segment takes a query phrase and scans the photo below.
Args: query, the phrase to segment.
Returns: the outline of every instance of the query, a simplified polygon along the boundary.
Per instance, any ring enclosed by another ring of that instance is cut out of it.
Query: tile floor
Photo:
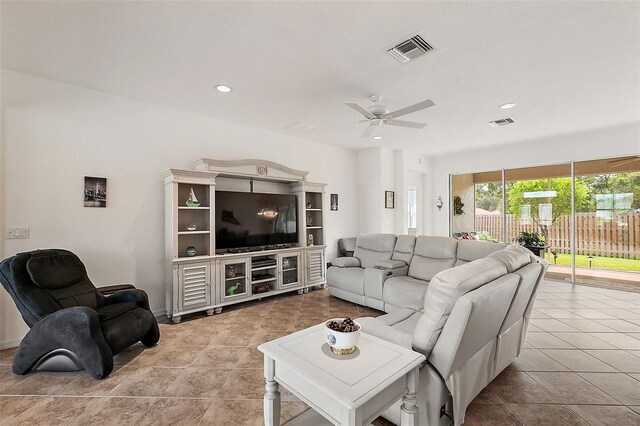
[[[261,343],[338,316],[376,316],[381,313],[328,296],[327,290],[316,290],[304,295],[293,294],[227,309],[222,314],[213,316],[191,315],[178,325],[161,324],[162,341],[156,348],[144,350],[139,344],[116,357],[116,369],[107,380],[95,381],[85,373],[33,373],[23,377],[15,376],[9,371],[13,350],[0,351],[0,425],[107,425],[127,424],[150,425],[262,425],[262,355],[255,348]],[[539,293],[522,355],[478,396],[468,409],[465,425],[640,425],[640,294],[546,281]],[[286,422],[306,409],[306,405],[284,390],[282,420]],[[386,421],[378,420],[375,424],[386,425]]]

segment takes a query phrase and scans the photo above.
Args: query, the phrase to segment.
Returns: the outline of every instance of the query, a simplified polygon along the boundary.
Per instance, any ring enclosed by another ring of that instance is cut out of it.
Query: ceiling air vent
[[[295,122],[284,127],[284,130],[285,129],[293,133],[307,133],[317,129],[317,127],[313,125],[307,123],[301,122]]]
[[[397,60],[402,63],[406,63],[419,57],[434,49],[434,48],[419,35],[415,35],[407,40],[402,41],[393,47],[387,50],[387,53]]]
[[[488,122],[487,124],[492,127],[499,127],[509,125],[515,123],[514,119],[508,118],[504,118],[506,119],[501,119],[493,121]]]

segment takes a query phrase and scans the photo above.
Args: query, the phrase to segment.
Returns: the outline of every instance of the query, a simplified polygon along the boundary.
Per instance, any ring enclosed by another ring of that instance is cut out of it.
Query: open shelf
[[[318,208],[307,208],[306,211],[322,211],[322,209]]]
[[[310,229],[322,229],[322,226],[308,226],[305,228]]]
[[[274,265],[261,267],[253,268],[251,268],[251,271],[257,271],[269,269],[276,269],[277,267],[277,265],[275,263]]]
[[[191,258],[199,256],[205,256],[210,255],[209,248],[210,241],[209,232],[204,233],[198,233],[178,234],[178,258]],[[196,250],[196,256],[186,256],[187,248],[193,246]]]
[[[208,234],[211,232],[209,231],[180,231],[179,230],[178,235],[195,235],[204,234]]]
[[[238,279],[245,278],[245,275],[243,274],[238,274],[232,277],[227,277],[226,276],[225,281],[229,281]]]
[[[251,281],[251,284],[257,284],[267,282],[274,281],[278,278],[276,277],[271,277],[262,279],[259,280]]]
[[[210,207],[194,207],[182,206],[178,206],[178,209],[181,210],[210,210]]]
[[[209,189],[209,185],[196,184],[184,183],[178,183],[178,189],[177,200],[178,208],[199,209],[209,209],[210,205]],[[191,189],[192,189],[200,205],[199,207],[190,207],[186,206],[186,202],[189,197]]]

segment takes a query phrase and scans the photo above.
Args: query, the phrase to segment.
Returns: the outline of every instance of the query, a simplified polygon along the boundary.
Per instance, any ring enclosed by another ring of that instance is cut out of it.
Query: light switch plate
[[[5,239],[28,239],[30,234],[30,228],[28,227],[22,227],[18,228],[7,228],[5,236]]]

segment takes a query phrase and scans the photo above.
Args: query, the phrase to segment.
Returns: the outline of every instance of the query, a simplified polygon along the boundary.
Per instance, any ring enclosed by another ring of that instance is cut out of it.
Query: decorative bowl
[[[354,321],[354,322],[357,327],[357,331],[347,332],[341,332],[329,328],[329,324],[334,321],[340,323],[345,319],[343,318],[334,318],[325,322],[325,338],[332,352],[339,355],[346,355],[354,352],[360,336],[361,328],[360,324]]]

